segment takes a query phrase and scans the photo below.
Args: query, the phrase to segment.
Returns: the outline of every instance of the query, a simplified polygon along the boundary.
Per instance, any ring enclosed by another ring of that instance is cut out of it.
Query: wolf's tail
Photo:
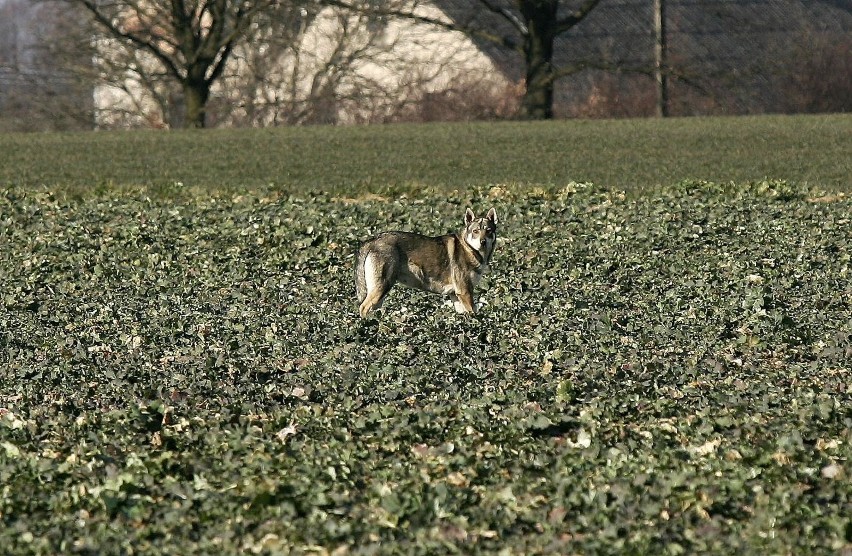
[[[365,274],[365,266],[364,268],[367,253],[366,253],[364,247],[357,249],[355,257],[356,258],[355,265],[355,283],[357,299],[359,303],[363,302],[367,295],[367,288]]]

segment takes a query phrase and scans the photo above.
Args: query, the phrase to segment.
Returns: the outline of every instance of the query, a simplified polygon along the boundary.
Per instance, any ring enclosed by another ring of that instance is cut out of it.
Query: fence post
[[[655,67],[654,72],[656,87],[656,113],[657,117],[667,117],[669,114],[669,98],[667,68],[667,41],[665,7],[665,0],[654,0],[654,53]]]

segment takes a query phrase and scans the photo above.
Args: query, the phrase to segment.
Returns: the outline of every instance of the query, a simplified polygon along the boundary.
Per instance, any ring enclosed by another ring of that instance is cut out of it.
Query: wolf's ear
[[[496,214],[496,210],[492,207],[488,212],[486,218],[488,220],[492,221],[495,225],[498,223],[498,219]]]
[[[465,216],[465,226],[470,225],[471,222],[475,219],[475,215],[473,211],[469,207],[466,209]]]

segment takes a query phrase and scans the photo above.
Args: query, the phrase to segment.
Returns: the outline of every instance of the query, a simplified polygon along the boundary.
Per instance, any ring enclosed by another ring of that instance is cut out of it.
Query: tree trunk
[[[187,81],[183,83],[184,103],[185,107],[184,120],[183,124],[185,128],[202,128],[206,127],[206,107],[209,97],[210,89],[209,84],[203,81]]]
[[[553,64],[553,57],[559,0],[546,0],[537,2],[524,2],[521,6],[521,12],[528,31],[525,38],[524,50],[526,66],[526,88],[522,102],[522,118],[536,120],[553,118],[553,106],[555,82]]]

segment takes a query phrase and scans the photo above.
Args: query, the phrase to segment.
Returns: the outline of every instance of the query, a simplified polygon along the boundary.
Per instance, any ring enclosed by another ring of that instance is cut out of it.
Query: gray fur
[[[410,287],[444,295],[453,301],[458,312],[474,312],[472,292],[482,273],[486,271],[496,243],[496,213],[492,207],[485,217],[477,219],[469,208],[465,214],[465,229],[459,233],[433,237],[409,232],[386,232],[362,244],[357,252],[355,270],[356,293],[360,305],[359,310],[362,317],[381,306],[390,289],[397,283]]]

